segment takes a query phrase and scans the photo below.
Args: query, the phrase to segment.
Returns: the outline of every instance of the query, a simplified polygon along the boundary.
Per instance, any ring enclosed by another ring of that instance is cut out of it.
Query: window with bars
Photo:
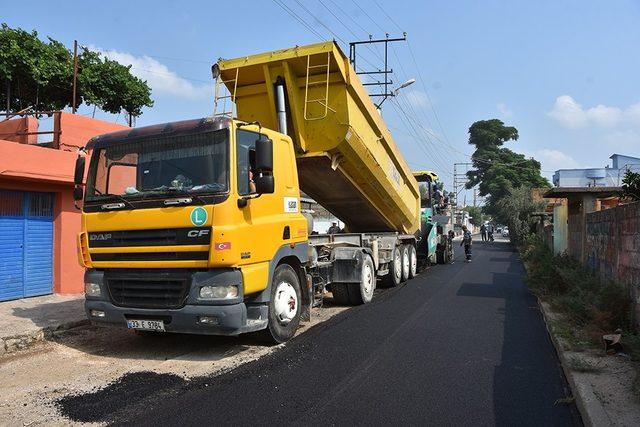
[[[0,190],[0,216],[22,216],[24,207],[24,199],[23,201],[24,193],[22,192],[14,191]]]
[[[28,208],[28,217],[46,217],[48,218],[53,217],[53,194],[49,193],[29,193]]]
[[[0,190],[0,217],[20,217],[27,216],[33,218],[49,218],[53,217],[53,210],[54,198],[52,193],[25,192],[6,190]]]

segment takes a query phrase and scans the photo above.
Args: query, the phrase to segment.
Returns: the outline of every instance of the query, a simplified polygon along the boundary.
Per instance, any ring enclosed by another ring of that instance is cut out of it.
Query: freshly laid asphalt
[[[523,282],[524,269],[513,247],[505,242],[482,243],[476,242],[471,263],[464,263],[459,247],[455,264],[433,267],[401,287],[379,292],[372,303],[346,311],[300,335],[265,357],[220,375],[185,382],[155,374],[126,378],[94,394],[64,398],[59,404],[61,411],[73,420],[143,425],[273,425],[406,425],[583,425],[574,403],[563,403],[571,395],[534,297]],[[92,411],[94,416],[88,419],[83,416]]]

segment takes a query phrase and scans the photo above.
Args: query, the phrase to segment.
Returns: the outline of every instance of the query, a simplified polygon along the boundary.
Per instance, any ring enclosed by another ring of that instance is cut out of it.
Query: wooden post
[[[72,106],[72,113],[75,114],[76,112],[76,95],[77,77],[78,65],[77,46],[78,48],[77,40],[74,40],[74,48],[73,71],[73,83]]]

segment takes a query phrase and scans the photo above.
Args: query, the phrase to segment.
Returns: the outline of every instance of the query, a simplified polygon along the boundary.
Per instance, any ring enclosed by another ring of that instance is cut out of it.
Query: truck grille
[[[122,253],[106,253],[92,254],[91,257],[93,261],[171,261],[194,260],[208,260],[210,254],[206,251],[191,251],[187,252],[144,252]]]
[[[190,285],[189,275],[184,273],[166,272],[159,270],[143,272],[107,273],[105,279],[112,301],[116,306],[136,308],[172,309],[182,307],[186,302]]]
[[[92,232],[88,235],[90,248],[99,247],[120,247],[143,246],[195,245],[206,245],[210,244],[211,236],[211,229],[208,227],[192,227],[188,228],[163,229],[145,230],[135,230]]]

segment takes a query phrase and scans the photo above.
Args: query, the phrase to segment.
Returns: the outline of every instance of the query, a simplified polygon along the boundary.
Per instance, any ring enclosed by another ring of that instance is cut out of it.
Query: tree
[[[544,210],[545,205],[544,202],[540,203],[534,203],[530,188],[523,186],[516,188],[509,188],[507,192],[507,196],[503,197],[496,201],[495,207],[496,215],[500,218],[503,223],[509,227],[509,233],[511,241],[518,243],[523,242],[525,237],[531,232],[532,228],[536,224],[536,219],[531,216],[532,213]]]
[[[475,226],[479,226],[484,223],[484,216],[482,210],[482,208],[477,206],[468,206],[463,209],[465,210],[469,213],[471,225],[472,224]]]
[[[505,126],[503,122],[497,119],[476,121],[469,129],[469,144],[474,145],[476,149],[472,156],[472,162],[474,169],[467,172],[468,181],[466,187],[471,188],[478,185],[480,196],[486,197],[484,212],[496,216],[499,221],[507,222],[497,214],[496,204],[502,199],[509,196],[513,189],[523,187],[529,189],[550,186],[548,180],[540,175],[541,164],[532,158],[528,159],[523,155],[502,146],[507,142],[518,140],[519,135],[516,128]]]
[[[3,23],[0,29],[0,79],[3,83],[0,100],[0,108],[6,108],[8,97],[10,110],[15,111],[30,107],[39,110],[58,110],[72,105],[73,65],[73,55],[63,44],[49,37],[46,42],[39,39],[36,30],[30,33],[19,28],[14,30]],[[150,97],[151,91],[146,82],[130,74],[130,67],[102,57],[99,53],[83,47],[78,58],[78,73],[76,95],[76,107],[83,103],[95,105],[107,112],[116,114],[124,110],[136,117],[142,114],[142,107],[150,107],[154,104]]]
[[[640,200],[640,173],[632,172],[631,170],[627,170],[623,178],[622,183],[622,189],[623,195],[631,198],[634,200]]]

